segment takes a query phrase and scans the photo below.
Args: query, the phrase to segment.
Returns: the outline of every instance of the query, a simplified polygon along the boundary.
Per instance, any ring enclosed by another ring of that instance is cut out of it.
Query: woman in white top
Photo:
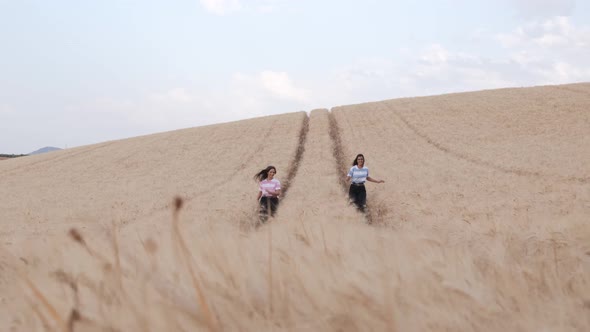
[[[281,186],[280,181],[274,178],[277,172],[275,166],[269,166],[258,172],[254,177],[255,180],[259,182],[259,189],[257,199],[260,205],[260,216],[261,222],[266,222],[268,218],[268,212],[273,217],[278,207],[280,194],[281,194]]]
[[[355,204],[358,210],[365,213],[366,203],[366,192],[364,183],[368,181],[376,183],[384,183],[384,180],[378,180],[370,177],[368,168],[364,166],[365,159],[363,154],[358,154],[354,160],[350,169],[347,175],[347,181],[352,181],[349,190],[349,198],[351,202]]]

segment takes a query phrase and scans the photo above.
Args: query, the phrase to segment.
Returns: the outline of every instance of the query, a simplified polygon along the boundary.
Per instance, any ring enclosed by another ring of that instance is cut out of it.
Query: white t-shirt
[[[365,166],[361,168],[358,167],[358,165],[354,165],[356,166],[351,167],[347,175],[351,177],[352,184],[353,183],[364,183],[369,175],[369,171],[368,167]]]

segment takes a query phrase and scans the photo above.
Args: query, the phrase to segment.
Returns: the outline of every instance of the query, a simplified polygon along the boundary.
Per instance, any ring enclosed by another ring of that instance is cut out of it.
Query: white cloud
[[[509,61],[517,64],[522,66],[526,66],[535,64],[542,63],[543,60],[541,56],[540,56],[535,53],[530,52],[526,50],[520,50],[516,52],[509,55],[508,59]]]
[[[72,121],[81,114],[78,110],[85,109],[84,118],[92,122],[99,127],[107,127],[109,122],[135,129],[134,135],[191,127],[281,113],[308,110],[312,107],[310,100],[310,92],[296,85],[286,72],[263,71],[255,74],[236,73],[226,81],[226,86],[216,90],[210,89],[197,89],[189,87],[177,87],[151,93],[135,100],[120,100],[104,98],[71,106]]]
[[[590,29],[587,27],[577,27],[573,25],[567,17],[560,16],[542,21],[533,21],[517,28],[509,33],[499,34],[495,37],[504,47],[508,48],[530,46],[536,46],[546,48],[561,48],[565,47],[572,48],[584,48],[590,46]]]
[[[304,89],[295,87],[293,83],[286,72],[263,71],[259,75],[259,80],[263,87],[269,91],[275,96],[283,99],[296,101],[299,102],[305,102],[309,100],[308,92]]]
[[[215,14],[219,15],[223,15],[230,12],[241,10],[242,6],[239,0],[200,0],[200,2],[205,9]]]
[[[527,18],[536,17],[570,16],[575,7],[575,0],[507,0],[512,3],[513,3],[520,15]]]
[[[574,26],[567,18],[562,17],[525,24],[504,35],[517,41],[509,44],[497,36],[487,38],[493,54],[504,45],[504,55],[496,55],[491,59],[478,50],[470,52],[459,51],[437,42],[419,49],[403,48],[395,56],[358,58],[354,63],[326,72],[317,72],[314,76],[294,79],[288,72],[267,70],[256,73],[236,73],[229,78],[221,89],[197,89],[189,87],[174,87],[147,95],[144,99],[131,102],[102,102],[102,107],[111,109],[114,117],[122,117],[133,126],[143,128],[147,132],[155,132],[249,118],[260,116],[402,97],[517,86],[568,83],[576,81],[590,80],[589,49],[580,47],[585,41],[587,28]]]
[[[525,34],[523,27],[519,27],[510,33],[506,33],[498,34],[495,37],[496,40],[500,42],[503,46],[507,48],[515,46],[519,44],[522,40],[526,39],[526,32]]]
[[[328,81],[318,82],[314,91],[314,100],[320,100],[326,105],[331,106],[372,101],[402,97],[416,96],[517,86],[543,84],[553,75],[561,81],[567,81],[579,66],[571,64],[567,66],[568,61],[558,66],[542,56],[532,56],[524,51],[517,51],[504,57],[489,58],[481,53],[459,52],[437,43],[418,49],[403,48],[397,55],[386,58],[371,58],[360,59],[354,63],[339,69],[333,73]]]
[[[74,125],[78,123],[87,123],[98,128],[96,141],[230,121],[275,114],[403,97],[418,96],[504,87],[567,83],[590,80],[590,32],[587,26],[576,26],[566,16],[542,20],[534,20],[503,34],[494,35],[478,32],[477,39],[488,48],[484,51],[476,47],[467,52],[438,42],[419,48],[402,47],[396,54],[359,58],[348,65],[316,72],[306,77],[283,71],[268,70],[254,73],[237,73],[227,78],[220,88],[209,86],[202,88],[187,86],[166,87],[134,100],[102,99],[73,107],[64,121],[69,122],[67,127],[79,130],[71,138],[88,129]],[[0,116],[10,112],[10,107],[0,107]]]
[[[306,89],[297,87],[286,72],[277,72],[268,70],[252,75],[241,73],[233,74],[231,91],[245,99],[250,99],[245,97],[246,95],[257,96],[257,98],[269,99],[273,99],[303,104],[309,102],[310,96],[310,92]]]
[[[507,60],[514,66],[513,70],[522,74],[524,79],[534,84],[559,84],[590,80],[590,38],[590,28],[586,26],[575,26],[568,17],[561,16],[540,21],[535,20],[516,28],[509,33],[495,35],[495,39],[502,46],[510,52]]]
[[[563,61],[557,61],[545,66],[539,66],[531,68],[531,71],[535,73],[539,78],[538,84],[561,84],[584,81],[590,80],[590,66],[582,67]]]
[[[458,91],[462,91],[495,88],[504,87],[514,85],[513,81],[501,71],[497,64],[490,60],[480,55],[461,52],[456,52],[446,49],[440,45],[436,44],[431,46],[423,51],[418,62],[414,64],[408,59],[410,65],[404,68],[401,74],[407,82],[412,82],[416,87],[416,91],[429,91],[434,94]]]
[[[262,1],[258,1],[257,8],[258,11],[264,13],[270,13],[275,12],[281,8],[284,4],[283,5],[284,0],[260,0]]]
[[[156,93],[152,94],[149,98],[150,99],[157,102],[185,103],[192,101],[194,97],[184,88],[176,88],[160,93]]]
[[[208,11],[217,15],[222,15],[243,10],[248,10],[266,14],[273,13],[284,8],[287,4],[287,1],[283,0],[250,0],[244,3],[240,0],[200,0],[201,5]]]
[[[442,47],[441,45],[437,44],[433,44],[426,53],[422,54],[420,58],[424,62],[435,65],[438,64],[443,64],[447,62],[449,58],[449,52]]]

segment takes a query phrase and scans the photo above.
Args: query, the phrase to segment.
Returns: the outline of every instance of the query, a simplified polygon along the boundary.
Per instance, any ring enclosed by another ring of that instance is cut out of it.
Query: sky
[[[112,0],[90,1],[60,0],[0,0],[0,154],[25,154],[46,146],[68,148],[160,132],[277,114],[389,99],[498,88],[586,82],[590,81],[590,0],[417,0],[413,1],[379,0],[348,1],[344,0]]]

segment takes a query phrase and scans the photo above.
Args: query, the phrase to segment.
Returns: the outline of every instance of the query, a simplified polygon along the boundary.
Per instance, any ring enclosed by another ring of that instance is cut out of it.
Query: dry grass
[[[158,252],[141,257],[138,251],[123,260],[123,288],[119,288],[113,269],[105,268],[101,259],[88,255],[85,261],[95,264],[78,272],[64,272],[69,278],[61,278],[62,292],[72,288],[66,280],[76,280],[80,295],[79,305],[72,299],[64,301],[57,291],[52,297],[64,318],[74,310],[86,319],[85,324],[107,330],[195,330],[363,330],[368,326],[375,330],[505,330],[535,330],[545,328],[556,330],[584,330],[589,324],[585,297],[588,287],[588,256],[584,257],[580,243],[565,244],[558,234],[517,235],[511,229],[497,229],[495,234],[473,234],[467,236],[408,229],[397,232],[386,232],[357,223],[320,221],[306,225],[305,238],[300,224],[276,222],[263,231],[239,234],[228,224],[200,229],[203,240],[186,244],[193,256],[190,262],[174,259],[174,244],[161,237],[153,241],[162,244]],[[204,296],[220,326],[211,327],[203,306],[191,293],[195,273],[187,272],[186,265],[201,267],[197,277],[203,286]],[[77,265],[84,257],[73,257],[74,261],[61,264],[64,271],[78,271]],[[42,320],[32,320],[22,330],[41,328]],[[268,263],[269,245],[274,258],[271,267]],[[152,270],[150,260],[158,260],[159,266]],[[272,280],[267,277],[269,267],[273,272]],[[54,285],[47,283],[45,288],[54,289]],[[273,241],[267,239],[272,229]]]
[[[160,134],[53,153],[51,157],[27,157],[1,163],[0,194],[16,198],[1,201],[0,206],[6,212],[0,240],[0,308],[2,330],[36,331],[157,331],[164,330],[285,331],[362,331],[371,330],[434,331],[449,330],[474,331],[584,331],[590,329],[590,200],[588,158],[590,84],[526,89],[513,89],[379,102],[311,112],[309,121],[300,113]],[[255,215],[253,172],[269,163],[277,165],[279,179],[288,179],[288,191],[274,220],[258,229],[250,227]],[[363,216],[348,206],[342,181],[354,155],[364,153],[373,176],[387,180],[386,184],[368,184],[371,226],[365,225]],[[24,179],[31,179],[29,190],[21,189]],[[149,154],[150,147],[161,150],[159,157]]]

